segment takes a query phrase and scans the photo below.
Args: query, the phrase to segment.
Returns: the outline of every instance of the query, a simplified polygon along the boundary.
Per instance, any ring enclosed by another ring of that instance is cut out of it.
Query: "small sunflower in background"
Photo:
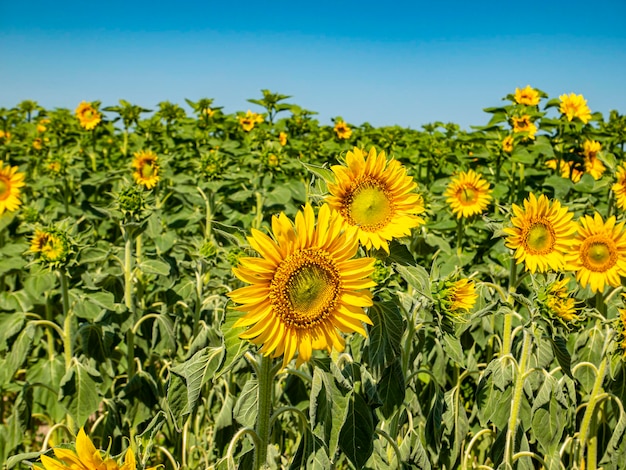
[[[591,118],[591,112],[589,107],[587,106],[587,102],[582,95],[577,95],[571,92],[569,95],[565,94],[559,96],[560,102],[559,110],[570,122],[577,118],[585,124],[589,122]]]
[[[567,258],[567,269],[575,273],[577,280],[582,287],[590,286],[593,292],[602,292],[607,285],[617,287],[621,285],[621,277],[626,275],[626,232],[624,228],[624,222],[616,223],[616,217],[609,217],[605,222],[597,211],[593,216],[583,216],[578,222],[578,233],[572,241]]]
[[[25,185],[24,181],[25,175],[18,171],[18,166],[4,166],[4,162],[0,159],[0,216],[6,211],[12,212],[15,211],[20,207],[22,203],[20,199],[21,195],[21,188]]]
[[[67,265],[69,257],[73,252],[74,244],[66,232],[58,228],[54,227],[43,230],[37,228],[31,240],[29,251],[34,254],[40,263],[51,268],[58,268]]]
[[[626,164],[622,164],[617,167],[616,172],[616,182],[612,185],[611,189],[614,194],[616,203],[618,208],[622,210],[626,210]]]
[[[535,106],[539,104],[540,98],[539,92],[531,87],[530,85],[527,85],[524,89],[516,88],[514,98],[516,103],[519,104],[531,106]]]
[[[157,183],[160,179],[159,170],[160,172],[160,167],[158,163],[158,156],[151,150],[143,150],[134,153],[134,156],[132,166],[135,170],[133,176],[137,184],[143,185],[145,188],[150,189],[156,186]]]
[[[531,120],[530,115],[524,115],[520,117],[512,117],[513,129],[513,133],[527,133],[527,137],[530,139],[535,139],[535,135],[537,131],[537,127]]]
[[[279,138],[279,142],[281,146],[285,146],[287,143],[287,134],[284,132],[280,132],[278,138]]]
[[[480,175],[472,170],[460,173],[456,176],[452,178],[444,193],[447,198],[446,201],[450,206],[457,218],[467,218],[482,212],[487,208],[492,198],[489,183]]]
[[[327,183],[330,195],[325,199],[331,207],[339,212],[347,227],[356,232],[359,240],[364,247],[389,250],[388,242],[392,239],[410,235],[410,230],[424,223],[423,217],[418,216],[425,211],[422,197],[414,191],[418,186],[402,164],[393,158],[387,161],[384,150],[377,154],[376,150],[373,146],[367,155],[363,150],[356,148],[346,153],[346,166],[336,165],[331,167],[335,177],[335,183]]]
[[[584,173],[575,162],[571,161],[559,161],[555,159],[550,159],[545,163],[548,168],[555,170],[557,170],[557,166],[559,166],[559,173],[561,177],[568,179],[575,183],[580,181]]]
[[[347,234],[339,215],[326,204],[320,208],[317,223],[312,206],[307,205],[295,216],[295,224],[283,213],[272,218],[272,238],[254,228],[248,240],[251,246],[261,257],[239,257],[239,266],[232,269],[235,276],[249,285],[228,293],[234,303],[241,304],[235,309],[246,313],[233,326],[248,328],[238,336],[260,346],[260,354],[273,357],[283,356],[284,368],[297,353],[296,367],[311,359],[313,350],[342,351],[346,345],[339,332],[367,335],[363,324],[373,324],[363,309],[373,305],[370,288],[376,286],[370,277],[374,270],[375,259],[369,258],[353,259],[358,250],[358,239]]]
[[[506,153],[512,153],[514,145],[514,141],[513,136],[509,135],[504,138],[501,143],[502,150]]]
[[[564,278],[550,283],[546,287],[545,292],[539,296],[542,311],[550,318],[557,321],[568,329],[579,320],[578,309],[576,305],[576,299],[572,296],[573,294],[568,288],[569,278]]]
[[[78,119],[81,126],[82,127],[87,130],[92,130],[101,122],[102,116],[92,104],[87,102],[83,101],[78,106],[75,111],[75,114]]]
[[[244,116],[239,116],[238,118],[240,125],[245,132],[250,132],[255,126],[255,125],[263,122],[263,116],[257,113],[252,112],[249,109]]]
[[[606,168],[598,156],[603,146],[599,142],[591,140],[586,140],[583,144],[583,149],[585,172],[591,175],[596,180],[600,179],[605,172]]]
[[[514,256],[517,264],[524,263],[527,270],[533,273],[537,271],[545,272],[551,269],[557,271],[564,269],[566,262],[566,255],[569,251],[573,237],[576,231],[576,225],[572,220],[573,214],[557,200],[551,202],[543,193],[538,198],[531,192],[529,196],[523,203],[523,208],[515,204],[512,205],[512,211],[514,215],[511,219],[512,226],[503,230],[507,235],[505,245],[515,251]]]
[[[345,140],[349,139],[352,135],[352,131],[348,124],[343,121],[340,120],[336,122],[334,127],[334,131],[338,139]]]

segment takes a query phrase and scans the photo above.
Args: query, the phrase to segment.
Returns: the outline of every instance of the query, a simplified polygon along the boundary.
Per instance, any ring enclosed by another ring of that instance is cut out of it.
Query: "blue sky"
[[[82,100],[101,100],[105,106],[117,104],[120,98],[151,109],[164,99],[184,105],[184,99],[212,98],[227,112],[257,108],[245,99],[260,97],[262,88],[293,96],[290,101],[318,113],[317,119],[326,124],[337,115],[356,125],[367,121],[376,126],[397,124],[414,128],[433,121],[455,122],[464,127],[485,124],[489,117],[481,109],[499,105],[504,95],[528,84],[546,91],[551,97],[570,92],[584,94],[592,111],[626,113],[626,0],[517,2],[495,1],[398,2],[336,1],[301,2],[285,1],[226,2],[213,0],[169,2],[125,1],[92,2],[69,0],[63,2],[0,0],[0,107],[12,107],[24,99],[32,99],[47,107],[74,108]]]

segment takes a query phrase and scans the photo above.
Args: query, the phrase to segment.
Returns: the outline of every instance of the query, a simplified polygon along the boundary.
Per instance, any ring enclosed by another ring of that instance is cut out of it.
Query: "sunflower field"
[[[553,98],[528,85],[503,98],[503,105],[485,109],[487,124],[463,130],[456,124],[436,122],[417,129],[349,124],[338,116],[328,126],[284,95],[262,90],[262,98],[248,100],[258,110],[227,114],[210,99],[188,100],[186,108],[166,101],[149,110],[122,100],[115,107],[84,101],[74,109],[45,109],[30,100],[0,111],[0,461],[3,469],[87,470],[308,468],[313,469],[621,469],[626,461],[626,295],[622,284],[626,274],[626,115],[593,113],[583,96],[572,92]]]

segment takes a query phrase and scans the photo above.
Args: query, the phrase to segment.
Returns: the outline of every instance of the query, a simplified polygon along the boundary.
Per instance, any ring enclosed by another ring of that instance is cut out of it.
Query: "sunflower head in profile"
[[[514,141],[513,136],[509,135],[510,136],[507,136],[502,140],[501,145],[503,152],[508,153],[512,153],[514,146]]]
[[[252,112],[251,110],[248,110],[246,114],[238,117],[240,125],[245,132],[250,132],[254,128],[256,124],[263,122],[263,118],[260,114]]]
[[[297,367],[311,358],[313,350],[342,351],[345,343],[339,332],[348,333],[356,332],[367,336],[363,323],[373,324],[363,309],[372,305],[371,287],[376,285],[369,277],[374,270],[374,259],[368,258],[352,259],[358,251],[358,240],[345,232],[341,217],[326,204],[320,208],[316,224],[313,208],[309,204],[296,214],[294,223],[282,213],[272,219],[273,238],[254,228],[248,242],[262,257],[239,257],[239,266],[232,269],[237,278],[250,285],[228,293],[232,300],[239,305],[236,309],[246,313],[235,323],[235,327],[249,327],[238,336],[259,346],[262,354],[274,357],[282,356],[284,368],[297,353]]]
[[[582,177],[584,173],[581,169],[581,166],[577,163],[573,161],[565,161],[563,160],[559,161],[555,159],[551,159],[545,162],[547,167],[556,170],[558,165],[560,176],[570,180],[575,183],[579,181]]]
[[[478,297],[476,290],[474,281],[466,278],[462,278],[455,281],[450,279],[446,279],[433,284],[433,289],[432,296],[440,316],[439,321],[443,330],[451,334],[454,334],[454,325],[459,322],[463,323],[468,321],[468,312],[473,309]]]
[[[582,95],[577,95],[573,93],[568,94],[559,95],[560,103],[559,111],[565,116],[568,121],[572,121],[577,118],[585,124],[591,120],[591,112],[589,107],[587,106],[587,102]]]
[[[619,311],[619,318],[615,320],[615,328],[618,334],[617,337],[617,348],[621,355],[622,360],[626,362],[626,308],[620,308]],[[622,293],[623,300],[626,300],[626,294]]]
[[[550,202],[548,198],[542,194],[538,198],[531,192],[528,199],[524,200],[523,208],[513,203],[512,210],[514,215],[511,219],[512,227],[505,228],[503,232],[507,234],[505,245],[515,251],[514,256],[517,264],[524,263],[527,270],[531,272],[545,272],[550,269],[558,271],[564,268],[571,241],[576,231],[576,224],[572,222],[573,214],[557,200]]]
[[[535,106],[539,104],[540,98],[539,92],[531,87],[530,85],[527,85],[524,89],[516,88],[514,98],[516,103],[519,104],[531,106]]]
[[[82,101],[75,110],[75,114],[78,119],[81,126],[82,127],[87,130],[92,130],[101,122],[102,116],[92,104],[87,102]]]
[[[537,131],[537,127],[532,121],[529,115],[524,115],[520,117],[512,117],[513,131],[515,133],[526,133],[528,139],[534,139]]]
[[[612,215],[605,222],[597,211],[593,217],[585,216],[580,219],[578,225],[578,232],[571,244],[567,260],[567,268],[576,273],[576,279],[582,287],[590,286],[592,292],[603,292],[606,285],[617,287],[621,285],[621,276],[626,276],[626,232],[624,228],[624,222],[616,223],[616,218]]]
[[[413,192],[417,186],[412,177],[408,176],[405,168],[395,158],[387,161],[384,150],[377,154],[376,149],[372,147],[367,155],[358,147],[346,153],[346,166],[336,165],[331,168],[335,177],[335,183],[328,183],[329,195],[326,200],[331,207],[340,213],[347,227],[356,233],[362,245],[368,248],[383,249],[389,253],[388,242],[394,238],[410,235],[410,230],[424,223],[424,220],[418,215],[424,212],[423,198],[418,194]]]
[[[572,292],[568,288],[569,278],[566,277],[548,284],[543,292],[539,294],[540,307],[541,311],[550,319],[555,320],[568,329],[580,319],[575,299]]]
[[[21,188],[25,185],[24,180],[25,175],[18,171],[18,167],[4,166],[4,162],[0,159],[0,216],[6,211],[12,212],[17,210],[22,203],[20,199],[21,193]]]
[[[447,198],[446,201],[450,206],[457,218],[467,218],[480,213],[484,211],[489,204],[492,198],[489,183],[473,170],[460,173],[456,176],[452,178],[444,193]]]
[[[352,131],[348,124],[343,121],[340,120],[336,122],[334,127],[334,131],[338,139],[345,140],[349,139],[352,135]]]
[[[137,184],[143,185],[145,188],[150,189],[155,187],[160,178],[159,172],[160,168],[158,162],[158,156],[150,150],[134,152],[134,156],[132,166],[135,170],[133,176]]]
[[[626,210],[626,164],[621,164],[617,167],[615,177],[616,177],[616,181],[611,188],[614,194],[616,203],[618,208],[622,210]]]

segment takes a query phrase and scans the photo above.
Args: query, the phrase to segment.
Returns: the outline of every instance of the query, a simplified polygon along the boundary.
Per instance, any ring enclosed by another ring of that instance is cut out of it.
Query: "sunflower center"
[[[10,181],[6,178],[4,176],[0,175],[0,200],[4,200],[8,198],[11,192],[10,190],[11,188]]]
[[[369,231],[375,231],[385,226],[392,218],[394,211],[394,206],[387,190],[377,181],[366,181],[357,186],[348,201],[348,210],[349,220],[363,229]]]
[[[474,187],[465,186],[460,188],[458,194],[458,198],[459,202],[463,205],[474,205],[476,202],[478,197],[478,193]]]
[[[331,257],[325,252],[313,249],[303,249],[287,257],[278,268],[270,286],[270,300],[276,313],[286,325],[299,329],[310,329],[328,317],[334,309],[338,301],[341,287],[340,274]]]
[[[155,170],[154,166],[150,163],[146,163],[142,166],[141,170],[141,174],[143,178],[149,178],[153,176],[155,172]]]
[[[525,241],[526,241],[527,251],[533,254],[546,254],[551,252],[555,244],[555,236],[554,231],[551,225],[545,222],[540,221],[533,224],[528,231]]]
[[[606,272],[616,264],[617,260],[617,251],[613,241],[604,237],[589,237],[582,246],[581,253],[582,262],[585,267],[591,271],[596,272]]]

